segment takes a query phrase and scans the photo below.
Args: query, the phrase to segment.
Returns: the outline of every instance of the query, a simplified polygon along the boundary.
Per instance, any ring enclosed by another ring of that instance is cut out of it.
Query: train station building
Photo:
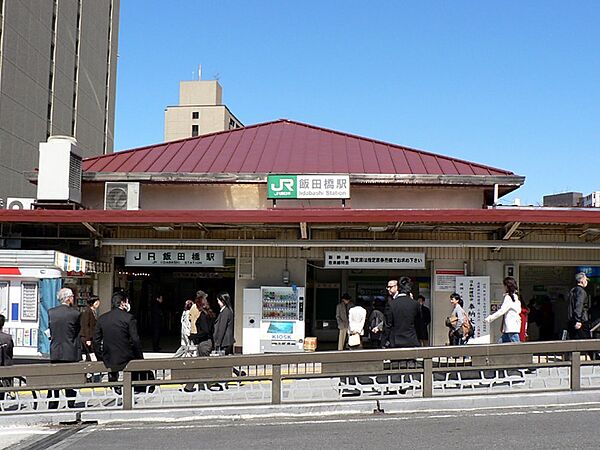
[[[502,302],[502,279],[509,274],[518,280],[522,299],[547,313],[542,339],[558,338],[566,320],[566,297],[578,271],[585,271],[592,280],[587,290],[592,298],[600,295],[600,208],[560,208],[501,206],[501,197],[523,186],[525,177],[506,170],[289,120],[279,120],[81,160],[81,186],[72,186],[63,194],[44,191],[48,174],[59,173],[40,162],[39,172],[32,172],[29,179],[39,187],[35,210],[2,210],[0,214],[4,251],[58,250],[102,268],[82,275],[76,282],[91,287],[81,291],[99,294],[105,311],[115,286],[128,290],[142,333],[150,333],[150,305],[155,296],[163,294],[166,322],[165,333],[178,337],[182,304],[201,289],[213,300],[219,291],[227,291],[234,297],[236,350],[256,348],[244,340],[267,339],[270,325],[260,331],[267,309],[273,308],[273,291],[262,289],[262,310],[250,305],[250,292],[263,288],[290,288],[298,301],[291,316],[289,303],[283,306],[281,321],[303,329],[293,338],[316,337],[322,349],[337,341],[336,305],[344,291],[368,309],[384,302],[387,279],[408,276],[413,280],[413,295],[423,294],[432,311],[431,345],[445,345],[448,336],[444,321],[450,312],[449,295],[456,290],[462,294],[481,342],[492,340],[500,333],[481,319]],[[23,299],[7,290],[2,304],[7,312]],[[7,259],[1,259],[0,288],[11,281]],[[6,328],[17,329],[24,326],[19,317],[8,316]],[[275,327],[272,338],[284,341],[285,327]],[[57,139],[55,143],[76,150],[76,144]],[[64,161],[72,174],[73,157]]]

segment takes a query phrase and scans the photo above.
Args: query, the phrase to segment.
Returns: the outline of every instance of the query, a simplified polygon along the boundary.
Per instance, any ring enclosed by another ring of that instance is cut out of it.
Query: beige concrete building
[[[68,135],[76,138],[86,157],[113,152],[117,49],[120,0],[47,0],[41,1],[19,0],[0,1],[1,12],[0,69],[0,198],[15,197],[35,197],[35,188],[22,174],[38,166],[38,145],[52,135]]]
[[[166,142],[238,128],[243,125],[222,102],[222,88],[217,80],[193,80],[191,81],[180,81],[179,105],[167,107],[165,111],[165,122],[164,137]]]

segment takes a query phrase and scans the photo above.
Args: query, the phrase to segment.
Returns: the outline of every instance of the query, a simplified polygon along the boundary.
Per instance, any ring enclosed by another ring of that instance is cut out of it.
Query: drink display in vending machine
[[[304,315],[305,302],[304,287],[272,286],[264,287],[244,289],[244,318],[243,341],[243,353],[293,352],[303,351],[303,346],[305,334]]]

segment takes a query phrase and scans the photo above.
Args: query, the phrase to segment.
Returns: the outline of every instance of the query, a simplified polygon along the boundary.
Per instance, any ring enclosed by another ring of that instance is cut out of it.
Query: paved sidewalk
[[[0,449],[11,448],[24,441],[31,438],[36,437],[42,438],[46,436],[54,434],[57,430],[49,427],[39,425],[41,426],[3,426],[2,431],[0,431]]]

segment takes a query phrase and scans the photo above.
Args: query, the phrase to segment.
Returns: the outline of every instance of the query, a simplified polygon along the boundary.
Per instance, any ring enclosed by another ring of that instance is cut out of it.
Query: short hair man
[[[159,294],[153,299],[150,310],[151,314],[152,338],[152,346],[154,352],[161,352],[160,344],[160,340],[162,332],[163,324],[163,296]]]
[[[338,350],[340,351],[344,350],[348,333],[349,323],[349,308],[348,306],[351,301],[351,297],[348,293],[344,293],[341,297],[340,301],[336,307],[336,316],[337,324],[339,332],[338,339]]]
[[[585,309],[588,305],[588,296],[585,289],[588,284],[588,279],[585,273],[581,272],[575,275],[575,279],[577,284],[569,293],[568,316],[569,338],[572,339],[586,339],[590,338],[590,334],[587,317],[587,312]]]
[[[11,335],[2,331],[5,321],[4,315],[0,314],[0,366],[11,366],[13,363],[13,353],[14,345],[13,340]],[[0,401],[4,400],[5,396],[5,392],[0,392]]]
[[[123,291],[114,293],[111,300],[112,309],[98,318],[94,335],[93,344],[97,359],[104,362],[105,366],[109,369],[109,381],[113,382],[118,380],[119,373],[131,359],[143,359],[143,355],[140,340],[137,329],[137,322],[133,315],[129,313],[130,307],[127,295]]]
[[[431,313],[429,308],[425,304],[426,301],[424,295],[418,294],[417,301],[419,306],[419,310],[417,318],[416,327],[417,336],[422,346],[424,347],[429,345],[429,330],[428,328],[431,321]]]
[[[61,363],[79,362],[82,358],[82,348],[80,336],[80,314],[77,308],[74,307],[75,301],[73,291],[69,288],[63,288],[59,290],[57,297],[60,305],[49,310],[48,315],[50,335],[50,359],[52,364]],[[76,392],[71,389],[65,389],[66,397],[76,397]],[[56,400],[49,402],[49,409],[58,409],[58,403]],[[48,391],[48,396],[59,397],[59,390]],[[69,400],[66,404],[70,407],[74,407],[74,400]]]
[[[396,348],[407,347],[416,347],[420,345],[417,336],[415,323],[417,319],[418,311],[418,305],[411,295],[412,282],[410,278],[403,276],[400,280],[392,279],[388,281],[387,289],[391,297],[386,306],[385,314],[387,334],[390,347]]]

